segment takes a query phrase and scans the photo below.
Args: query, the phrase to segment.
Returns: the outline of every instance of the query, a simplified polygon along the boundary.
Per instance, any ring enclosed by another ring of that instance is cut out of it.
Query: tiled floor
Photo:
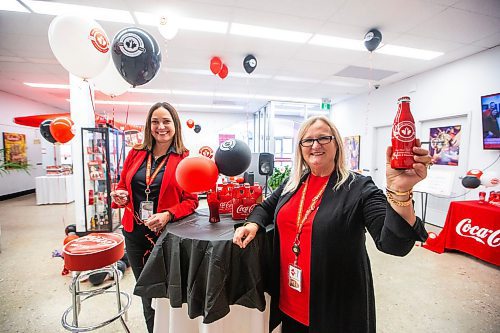
[[[414,332],[500,332],[500,272],[498,268],[461,253],[447,253],[439,255],[417,246],[406,258],[393,257],[377,252],[369,236],[368,249],[371,258],[377,302],[377,322],[378,332],[389,333]],[[34,194],[14,199],[0,202],[1,247],[0,262],[0,332],[38,332],[42,333],[65,332],[60,323],[62,313],[70,303],[69,285],[70,277],[61,275],[63,264],[62,259],[51,257],[53,251],[62,248],[65,225],[73,223],[73,204],[36,206]],[[112,300],[105,302],[98,298],[85,304],[82,312],[89,318],[95,319],[113,311],[115,304]],[[139,298],[134,296],[128,322],[132,332],[137,333],[146,332]],[[121,285],[123,290],[131,293],[135,282],[131,271],[127,271]],[[121,325],[117,322],[96,332],[122,332]],[[429,230],[440,230],[429,225]]]

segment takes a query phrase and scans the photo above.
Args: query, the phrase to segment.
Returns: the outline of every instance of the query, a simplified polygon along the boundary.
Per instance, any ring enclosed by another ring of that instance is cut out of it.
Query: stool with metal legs
[[[65,267],[73,272],[73,276],[71,284],[69,288],[72,295],[72,305],[66,309],[62,316],[61,322],[64,328],[73,332],[85,332],[94,330],[107,325],[119,319],[126,332],[130,332],[126,324],[124,317],[131,304],[131,298],[129,294],[120,290],[119,279],[120,281],[120,273],[117,268],[116,262],[122,258],[124,254],[124,240],[122,235],[113,233],[94,233],[74,240],[66,244],[63,250],[65,263]],[[109,319],[99,323],[87,326],[80,326],[78,317],[80,313],[82,302],[90,298],[107,293],[116,293],[117,313]],[[87,275],[96,273],[107,273],[111,274],[113,278],[113,282],[97,289],[85,290],[80,290],[80,281],[84,279]],[[68,317],[71,312],[73,319],[71,325],[68,321]],[[83,271],[92,271],[86,274],[82,274]],[[122,296],[124,299],[124,304],[122,304]],[[114,290],[110,289],[114,286]]]

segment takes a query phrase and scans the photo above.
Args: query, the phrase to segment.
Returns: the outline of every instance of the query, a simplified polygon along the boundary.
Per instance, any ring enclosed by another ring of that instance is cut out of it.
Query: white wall
[[[53,161],[53,150],[52,145],[42,138],[38,129],[31,127],[16,125],[13,120],[14,117],[53,113],[64,113],[65,111],[47,106],[43,104],[0,91],[0,133],[7,132],[21,133],[26,135],[28,162],[32,167],[29,174],[22,171],[13,171],[6,175],[0,175],[0,195],[4,195],[29,190],[35,188],[35,177],[45,174],[42,164],[43,160]],[[3,141],[0,137],[0,147],[3,147]]]
[[[235,134],[236,138],[247,142],[247,120],[250,120],[250,124],[253,124],[253,115],[241,113],[216,113],[200,112],[178,111],[182,126],[182,133],[185,145],[190,151],[190,156],[197,156],[199,148],[206,145],[211,147],[215,153],[219,145],[219,134]],[[142,113],[129,113],[128,124],[144,125],[147,114],[147,112]],[[187,127],[186,123],[188,119],[192,119],[195,123],[201,125],[201,131],[195,134],[194,130]],[[125,116],[119,113],[117,120],[124,122]],[[254,128],[248,128],[251,130]]]
[[[458,161],[463,170],[476,169],[483,169],[489,165],[498,157],[499,151],[493,151],[483,150],[482,146],[481,107],[480,96],[500,92],[500,46],[469,57],[387,86],[383,86],[367,95],[360,96],[334,105],[332,111],[332,119],[338,126],[343,136],[361,134],[361,168],[371,170],[375,168],[374,143],[374,127],[391,124],[397,110],[397,99],[402,96],[409,95],[412,100],[411,108],[416,122],[433,119],[466,114],[469,118],[470,128],[464,130],[469,133],[469,137],[462,137],[462,143],[469,147],[468,151],[463,153],[469,157]],[[470,191],[466,196],[459,197],[453,200],[477,200],[479,189]],[[465,188],[455,186],[452,196],[456,196],[466,192]],[[417,133],[424,141],[428,140],[428,133],[420,133],[417,125]],[[429,197],[429,204],[431,208],[439,198]],[[443,214],[433,216],[438,219],[437,224],[442,224]],[[495,170],[500,171],[500,162],[492,166]],[[458,177],[463,175],[456,174],[455,182],[460,183]],[[442,211],[447,212],[448,206],[444,204]]]

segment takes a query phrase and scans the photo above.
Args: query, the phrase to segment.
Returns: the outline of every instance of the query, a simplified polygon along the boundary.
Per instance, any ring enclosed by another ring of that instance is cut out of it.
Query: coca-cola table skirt
[[[440,234],[435,239],[429,238],[423,246],[428,249],[438,253],[442,253],[447,249],[456,250],[467,253],[490,263],[500,266],[500,208],[486,203],[479,203],[479,201],[451,201],[444,227]]]
[[[155,315],[155,323],[161,323],[164,316],[170,316],[169,322],[183,318],[172,318],[172,312],[169,308],[184,308],[174,313],[183,313],[191,319],[201,316],[203,324],[209,324],[219,320],[230,312],[230,305],[238,305],[263,312],[266,308],[266,303],[264,293],[267,289],[270,274],[273,230],[269,228],[264,232],[259,232],[256,238],[243,250],[232,243],[234,228],[245,221],[235,221],[223,214],[219,223],[210,223],[208,209],[201,209],[193,214],[177,222],[169,223],[157,242],[136,284],[134,294],[151,298],[167,298],[171,306],[159,306]],[[179,330],[159,327],[155,327],[155,332],[187,332],[179,325]],[[166,304],[164,299],[159,304]]]

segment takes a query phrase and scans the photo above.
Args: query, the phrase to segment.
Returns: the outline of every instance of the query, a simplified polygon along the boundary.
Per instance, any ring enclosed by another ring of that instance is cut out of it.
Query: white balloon
[[[173,39],[176,35],[178,31],[178,21],[176,17],[174,16],[160,16],[159,21],[158,28],[160,33],[165,39],[169,40]]]
[[[48,32],[49,44],[56,58],[64,68],[74,75],[84,79],[93,78],[103,71],[110,59],[110,42],[106,34],[100,25],[92,19],[73,15],[62,15],[56,17],[50,24]]]
[[[110,60],[104,70],[97,76],[92,80],[94,83],[96,89],[109,96],[114,97],[118,96],[126,92],[131,86],[128,82],[125,81],[116,68],[112,60]]]
[[[487,171],[483,173],[483,174],[480,178],[481,182],[481,186],[482,185],[486,187],[494,187],[500,184],[500,179],[498,173],[495,171]]]

